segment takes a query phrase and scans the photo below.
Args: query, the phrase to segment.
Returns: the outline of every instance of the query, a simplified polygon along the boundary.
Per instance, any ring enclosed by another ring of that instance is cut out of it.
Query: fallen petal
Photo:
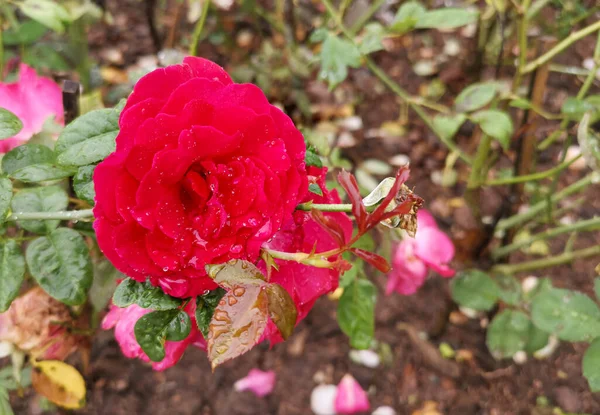
[[[342,379],[338,385],[335,400],[335,412],[339,414],[353,414],[369,410],[370,406],[367,395],[360,385],[350,374],[346,374]]]
[[[263,397],[270,394],[274,388],[276,379],[276,375],[274,371],[264,371],[257,369],[251,369],[247,376],[235,382],[234,389],[239,392],[249,390],[259,397]]]

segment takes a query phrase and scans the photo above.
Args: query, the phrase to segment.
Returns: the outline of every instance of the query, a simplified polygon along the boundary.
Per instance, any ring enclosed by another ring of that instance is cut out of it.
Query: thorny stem
[[[210,4],[210,0],[204,0],[202,8],[201,15],[195,26],[189,50],[189,54],[192,56],[197,56],[197,51],[198,45],[204,26],[208,12]]]
[[[600,229],[600,217],[596,217],[591,219],[576,222],[572,224],[556,227],[534,235],[529,238],[515,242],[509,245],[504,246],[497,249],[492,252],[492,258],[497,259],[503,257],[518,249],[531,245],[534,242],[540,240],[550,239],[562,234],[577,231],[592,231]]]
[[[524,223],[538,216],[546,207],[547,202],[543,200],[530,207],[526,212],[515,215],[500,221],[496,227],[496,230],[505,230]],[[584,189],[591,184],[600,181],[600,174],[593,172],[555,194],[550,199],[551,203],[555,204],[567,197]]]
[[[84,220],[93,218],[93,209],[86,209],[84,210],[63,211],[51,212],[14,212],[6,218],[6,221],[39,220]]]
[[[501,179],[496,179],[487,181],[484,185],[491,186],[495,186],[504,185],[527,182],[541,180],[550,177],[559,172],[567,168],[583,156],[580,154],[572,159],[563,162],[557,166],[551,169],[544,171],[527,175],[512,177]]]
[[[533,71],[541,65],[547,62],[563,51],[573,43],[598,30],[600,30],[600,20],[583,29],[572,33],[566,38],[550,50],[525,66],[522,73],[525,74]]]
[[[512,274],[556,266],[558,265],[567,264],[578,258],[585,258],[600,255],[600,245],[564,253],[556,256],[514,264],[502,265],[496,265],[490,271],[505,274]]]
[[[309,202],[305,203],[299,204],[296,208],[297,210],[308,211],[315,209],[320,211],[331,212],[343,212],[352,213],[352,204],[316,204]],[[378,207],[375,205],[373,206],[367,206],[366,208],[367,212],[375,210]]]
[[[366,55],[362,55],[366,65],[376,77],[380,79],[387,87],[405,102],[417,113],[425,123],[449,149],[456,152],[465,162],[470,163],[472,159],[467,155],[454,143],[450,140],[438,134],[429,115],[423,110],[419,104],[419,100],[414,98],[394,81]],[[323,3],[339,29],[350,42],[354,43],[354,34],[345,27],[340,16],[333,7],[330,0],[323,0]]]

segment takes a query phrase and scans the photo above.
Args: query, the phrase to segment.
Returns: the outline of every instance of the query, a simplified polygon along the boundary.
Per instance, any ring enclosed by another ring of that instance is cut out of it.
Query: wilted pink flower
[[[124,355],[129,358],[139,358],[146,362],[151,362],[138,343],[135,336],[134,329],[136,322],[144,315],[153,311],[149,309],[145,309],[134,304],[124,308],[122,308],[112,305],[109,311],[102,322],[102,329],[107,330],[115,327],[115,337],[121,348]],[[164,370],[176,364],[182,356],[185,350],[190,344],[200,348],[206,351],[206,343],[202,335],[197,328],[194,317],[195,302],[191,301],[186,310],[192,319],[192,327],[190,335],[186,339],[177,342],[173,341],[165,341],[165,358],[159,362],[152,362],[152,369],[159,371]]]
[[[360,385],[350,374],[346,374],[339,383],[335,399],[335,410],[337,414],[353,414],[370,410],[370,406],[366,392],[362,389]]]
[[[234,387],[235,391],[244,391],[249,390],[259,397],[263,397],[269,394],[273,391],[275,384],[276,376],[274,371],[264,371],[257,369],[251,369],[247,376],[235,382]]]
[[[79,321],[73,319],[67,306],[52,298],[41,287],[36,287],[14,300],[9,309],[5,312],[0,314],[0,342],[7,342],[19,349],[34,356],[40,360],[64,360],[72,353],[85,341],[83,337],[71,333],[69,329],[74,327],[83,328],[80,324],[86,320],[84,315]]]
[[[34,135],[41,131],[44,123],[49,117],[56,117],[56,122],[64,124],[61,88],[51,79],[44,77],[38,77],[35,70],[22,63],[19,67],[19,80],[14,83],[0,83],[0,106],[14,113],[23,122],[23,128],[18,134],[11,138],[0,141],[0,153],[4,153],[28,140]]]
[[[394,291],[404,295],[414,294],[423,284],[429,268],[445,277],[452,277],[456,272],[447,265],[454,256],[455,251],[453,243],[448,236],[439,229],[432,215],[427,210],[419,210],[417,214],[417,230],[415,238],[406,238],[400,242],[395,249],[392,260],[392,270],[388,275],[388,280],[386,288],[386,294],[390,294]]]

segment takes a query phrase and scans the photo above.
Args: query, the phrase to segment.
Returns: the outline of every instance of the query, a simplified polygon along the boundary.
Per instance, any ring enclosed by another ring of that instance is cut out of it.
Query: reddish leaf
[[[355,217],[360,232],[363,233],[367,225],[367,212],[362,200],[357,182],[354,176],[347,171],[343,170],[338,176],[338,181],[347,193],[352,205],[352,212]]]
[[[390,272],[391,268],[389,264],[386,259],[376,254],[362,249],[356,248],[350,248],[350,251],[376,268],[380,271],[384,273]]]
[[[234,286],[243,285],[263,285],[265,282],[265,277],[257,267],[248,261],[234,259],[223,264],[211,265],[206,265],[206,270],[209,276],[214,279],[216,283],[230,291]]]
[[[219,365],[243,354],[250,350],[261,338],[267,325],[268,317],[268,297],[265,287],[260,285],[235,285],[221,300],[216,308],[208,330],[207,345],[208,356],[213,370]]]
[[[310,213],[311,217],[333,238],[340,247],[345,246],[346,243],[345,238],[344,231],[339,222],[333,218],[325,215],[320,211],[313,208]]]
[[[284,340],[288,338],[292,333],[296,323],[297,317],[297,310],[293,300],[285,289],[280,284],[270,284],[266,287],[266,291],[268,299],[268,305],[269,315],[274,324],[276,325]]]

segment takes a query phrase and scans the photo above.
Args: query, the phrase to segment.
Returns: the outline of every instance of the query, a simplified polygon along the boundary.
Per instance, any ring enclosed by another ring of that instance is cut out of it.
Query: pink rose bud
[[[259,397],[263,397],[270,394],[274,388],[276,379],[276,375],[274,371],[264,371],[257,369],[251,369],[247,376],[235,382],[234,387],[235,391],[245,391],[249,390]]]
[[[337,414],[353,414],[370,410],[370,406],[366,392],[362,389],[360,385],[350,374],[346,374],[339,383],[335,399],[335,410]]]

